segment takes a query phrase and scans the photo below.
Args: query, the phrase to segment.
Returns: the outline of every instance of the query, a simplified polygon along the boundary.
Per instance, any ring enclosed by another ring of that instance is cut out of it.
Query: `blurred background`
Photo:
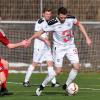
[[[72,14],[76,16],[82,21],[99,21],[100,19],[100,0],[0,0],[0,16],[2,20],[15,20],[20,21],[18,20],[23,21],[21,20],[26,21],[24,20],[28,21],[29,20],[34,21],[41,17],[42,15],[42,9],[46,6],[48,6],[52,8],[54,12],[55,15],[57,13],[57,9],[62,6],[66,7],[67,8],[68,8],[70,14]]]

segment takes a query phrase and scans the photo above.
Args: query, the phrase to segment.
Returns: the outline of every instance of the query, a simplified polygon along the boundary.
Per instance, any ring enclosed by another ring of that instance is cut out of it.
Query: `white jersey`
[[[40,31],[41,30],[48,25],[46,20],[44,19],[46,18],[42,18],[38,20],[35,25],[35,31]],[[46,43],[39,39],[35,39],[34,42],[34,49],[47,49],[48,47]],[[42,34],[41,37],[46,38],[48,37],[48,32],[46,32]]]
[[[48,22],[48,27],[46,27],[45,26],[44,31],[53,31],[54,33],[53,34],[54,44],[60,45],[58,44],[65,45],[74,44],[74,38],[73,33],[72,29],[73,31],[73,26],[74,24],[78,24],[78,20],[73,16],[70,16],[66,18],[64,23],[61,23],[58,18],[52,19],[52,20]]]

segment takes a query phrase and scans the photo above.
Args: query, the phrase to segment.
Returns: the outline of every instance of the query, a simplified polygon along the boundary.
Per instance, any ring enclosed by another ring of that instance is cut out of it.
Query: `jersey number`
[[[64,43],[65,42],[68,42],[73,36],[72,31],[70,30],[66,30],[62,32],[63,38]]]

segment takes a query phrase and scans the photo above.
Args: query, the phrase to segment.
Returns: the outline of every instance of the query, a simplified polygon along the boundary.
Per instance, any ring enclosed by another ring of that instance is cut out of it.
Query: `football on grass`
[[[79,89],[78,85],[75,83],[71,83],[67,88],[67,90],[65,91],[67,91],[69,95],[73,95],[77,94],[77,93]]]

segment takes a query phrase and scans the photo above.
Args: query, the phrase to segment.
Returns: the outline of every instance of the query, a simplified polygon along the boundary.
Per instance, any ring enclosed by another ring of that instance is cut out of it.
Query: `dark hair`
[[[43,9],[43,13],[47,12],[45,11],[52,12],[52,9],[48,7],[46,7]]]
[[[62,14],[66,15],[68,12],[66,8],[64,7],[60,7],[58,10],[58,15],[61,14]]]

